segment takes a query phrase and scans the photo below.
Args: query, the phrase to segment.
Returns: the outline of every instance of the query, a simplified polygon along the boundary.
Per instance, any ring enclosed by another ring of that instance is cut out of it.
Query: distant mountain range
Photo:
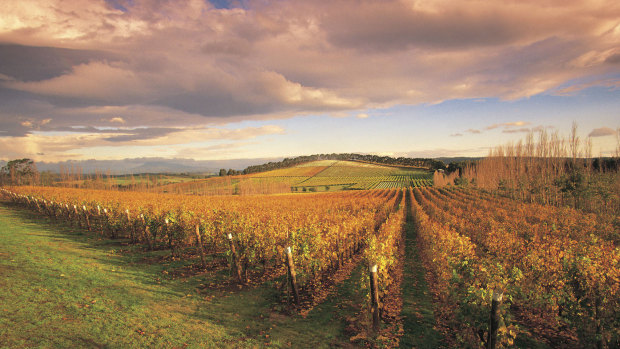
[[[112,174],[118,175],[123,174],[156,173],[218,173],[221,168],[227,169],[242,170],[248,166],[257,165],[272,161],[281,161],[282,158],[233,159],[231,160],[204,160],[182,159],[148,158],[133,158],[135,159],[112,160],[82,160],[58,162],[36,162],[37,169],[40,171],[48,171],[59,173],[61,168],[70,171],[72,167],[81,169],[81,172],[85,174],[99,172],[105,174],[108,170]],[[5,166],[7,162],[0,160],[0,167]]]

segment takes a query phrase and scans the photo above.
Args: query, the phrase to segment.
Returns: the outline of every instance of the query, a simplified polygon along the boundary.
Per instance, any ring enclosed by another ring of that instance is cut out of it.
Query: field
[[[83,174],[79,173],[67,174],[60,174],[46,173],[44,178],[40,179],[40,185],[59,186],[73,188],[100,189],[134,190],[139,191],[152,190],[153,188],[178,184],[195,181],[210,176],[205,174],[136,174],[116,175],[96,173],[94,174]]]
[[[231,346],[271,345],[284,348],[289,344],[327,346],[478,347],[488,342],[491,299],[501,293],[497,342],[504,347],[564,347],[613,346],[618,344],[620,284],[620,256],[617,227],[590,214],[567,208],[528,204],[478,191],[455,188],[413,188],[352,191],[298,195],[212,197],[35,187],[14,187],[2,192],[5,200],[27,208],[53,221],[71,222],[74,228],[100,243],[121,243],[124,258],[133,260],[145,270],[155,269],[174,280],[181,293],[197,295],[195,306],[210,320],[219,309],[210,297],[223,292],[239,300],[239,306],[252,294],[258,304],[232,315],[229,307],[221,319],[238,332],[222,334]],[[257,314],[275,321],[277,325],[257,330]],[[341,173],[337,162],[319,172]],[[328,320],[327,309],[337,309],[335,318]],[[372,292],[370,278],[378,279],[376,292]],[[148,343],[163,347],[157,336]],[[6,215],[16,215],[15,208],[5,208]],[[128,314],[135,322],[144,315]],[[165,315],[154,314],[154,323]],[[376,273],[367,268],[376,264]],[[318,338],[308,338],[306,330]],[[214,333],[214,344],[220,340]]]
[[[432,185],[432,172],[422,169],[402,167],[392,167],[352,161],[320,160],[298,165],[293,167],[240,176],[226,176],[169,185],[153,189],[153,191],[183,194],[229,195],[234,194],[246,195],[251,194],[267,194],[297,192],[317,192],[351,190],[386,189],[395,188],[418,187]]]

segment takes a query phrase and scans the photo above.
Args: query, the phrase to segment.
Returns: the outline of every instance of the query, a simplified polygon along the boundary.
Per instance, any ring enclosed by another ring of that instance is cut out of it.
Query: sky
[[[367,1],[314,0],[310,1],[224,0],[3,0],[0,4],[0,160],[28,157],[37,161],[104,160],[145,157],[181,158],[209,160],[287,157],[312,154],[348,152],[417,157],[484,156],[491,147],[523,139],[528,132],[543,130],[567,136],[573,122],[577,122],[580,139],[592,139],[594,155],[612,155],[616,148],[620,116],[620,3],[616,0],[575,1],[571,0],[456,1],[438,0]]]

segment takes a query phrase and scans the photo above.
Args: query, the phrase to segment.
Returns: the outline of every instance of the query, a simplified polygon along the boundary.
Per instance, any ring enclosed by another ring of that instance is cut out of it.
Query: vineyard
[[[507,294],[504,320],[506,325],[501,339],[505,345],[511,345],[520,328],[536,332],[550,338],[561,338],[561,342],[577,341],[571,345],[577,347],[598,341],[599,344],[618,341],[618,323],[620,275],[620,251],[611,240],[618,236],[617,228],[596,220],[594,215],[583,214],[571,209],[559,209],[546,206],[520,204],[508,199],[500,199],[473,192],[422,189],[415,192],[412,208],[420,236],[421,253],[432,276],[432,283],[445,309],[448,326],[461,328],[461,332],[473,342],[487,320],[487,315],[480,311],[480,306],[489,304],[491,294],[495,291]],[[567,332],[566,327],[574,329],[574,333]]]
[[[220,177],[163,186],[152,190],[158,192],[185,194],[214,195],[230,195],[237,194],[242,195],[263,194],[336,191],[349,190],[390,189],[413,187],[420,187],[432,185],[433,181],[432,172],[423,169],[400,167],[391,167],[359,162],[330,160],[319,160],[291,167],[247,175]]]
[[[277,275],[283,273],[281,257],[287,247],[294,253],[296,276],[295,297],[298,304],[300,291],[304,302],[312,303],[313,290],[319,288],[327,277],[364,248],[369,237],[386,229],[392,213],[402,198],[402,192],[384,190],[378,191],[309,195],[302,198],[292,195],[287,196],[226,198],[222,197],[204,197],[54,188],[13,188],[14,192],[2,192],[9,197],[56,219],[65,219],[110,238],[124,238],[153,250],[167,249],[175,256],[187,255],[188,249],[197,249],[194,254],[199,256],[203,268],[207,268],[206,255],[219,256],[230,256],[229,262],[238,283],[247,283],[255,277],[271,273]]]
[[[618,345],[620,284],[620,251],[616,246],[618,239],[617,227],[590,214],[573,209],[522,203],[477,191],[454,188],[418,188],[373,190],[299,195],[212,197],[41,187],[13,187],[1,190],[5,199],[28,207],[55,220],[66,221],[110,239],[124,239],[147,250],[166,251],[172,256],[186,259],[199,268],[207,269],[226,264],[232,275],[224,283],[247,285],[260,283],[272,277],[283,281],[278,284],[282,299],[288,300],[297,312],[306,313],[328,296],[336,274],[346,274],[356,265],[364,265],[358,281],[369,300],[352,322],[357,331],[369,334],[378,331],[387,346],[396,346],[402,333],[402,310],[401,288],[406,230],[413,229],[417,236],[414,243],[426,271],[425,278],[432,294],[436,326],[443,334],[446,346],[486,346],[494,334],[498,347],[543,345],[573,347],[602,347]],[[494,299],[499,300],[496,329],[492,331],[488,316]],[[353,337],[367,340],[368,334]],[[329,168],[338,173],[338,165]]]

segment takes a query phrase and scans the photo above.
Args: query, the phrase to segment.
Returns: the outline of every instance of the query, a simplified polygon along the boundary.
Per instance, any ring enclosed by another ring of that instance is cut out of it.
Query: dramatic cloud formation
[[[350,115],[368,121],[375,120],[373,110],[401,105],[436,104],[446,100],[488,98],[515,100],[544,93],[567,96],[591,87],[620,88],[618,69],[620,53],[620,4],[616,1],[478,1],[458,2],[439,0],[344,1],[340,0],[242,1],[230,9],[201,0],[92,0],[4,0],[0,19],[0,141],[5,154],[31,154],[55,152],[61,157],[78,154],[70,151],[104,143],[132,147],[137,142],[153,144],[186,144],[189,138],[196,141],[217,126],[248,121],[280,120],[302,115]],[[498,128],[507,133],[525,131],[526,121],[499,123],[465,131],[471,134]],[[201,144],[202,154],[209,154],[221,144]],[[235,140],[239,133],[219,133],[219,138]],[[280,134],[286,130],[278,126],[261,134]],[[22,152],[14,144],[25,145]]]
[[[284,130],[278,126],[265,126],[257,128],[231,129],[197,127],[193,128],[122,128],[99,130],[84,128],[77,128],[67,132],[49,134],[43,133],[35,133],[20,137],[0,137],[0,147],[8,158],[12,158],[24,156],[35,158],[49,154],[54,154],[55,160],[87,157],[89,149],[102,148],[109,152],[108,158],[122,158],[124,152],[121,147],[128,147],[142,151],[149,149],[154,152],[158,149],[165,149],[164,153],[172,157],[181,157],[187,155],[189,144],[211,141],[232,140],[247,140],[266,135],[283,134]],[[217,149],[215,145],[210,150]]]

